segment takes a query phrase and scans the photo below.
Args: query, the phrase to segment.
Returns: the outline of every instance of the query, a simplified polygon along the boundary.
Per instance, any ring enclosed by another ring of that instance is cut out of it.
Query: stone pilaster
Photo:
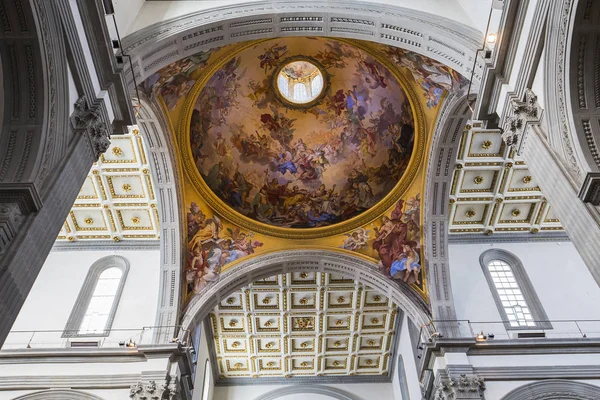
[[[483,399],[483,393],[485,389],[484,381],[480,376],[461,374],[457,376],[451,376],[441,379],[436,385],[433,400],[470,400]]]
[[[600,284],[600,247],[596,244],[600,243],[600,211],[581,200],[590,202],[600,201],[600,191],[597,187],[600,183],[600,179],[593,174],[585,182],[581,192],[559,156],[552,148],[546,138],[552,136],[541,127],[540,119],[543,111],[537,102],[537,98],[531,90],[527,90],[522,100],[518,99],[511,102],[510,109],[502,125],[504,129],[503,138],[508,145],[513,146],[524,159],[547,199],[555,211],[573,243],[598,284]]]

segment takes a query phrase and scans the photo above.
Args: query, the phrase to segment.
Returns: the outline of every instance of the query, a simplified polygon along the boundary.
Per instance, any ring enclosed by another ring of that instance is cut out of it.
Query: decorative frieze
[[[434,400],[452,400],[475,399],[481,399],[485,388],[484,380],[481,377],[474,375],[467,376],[466,374],[462,374],[457,377],[449,377],[438,382],[435,389]]]
[[[543,110],[539,105],[537,101],[537,96],[530,89],[526,89],[523,100],[512,99],[503,126],[503,131],[502,138],[507,145],[513,147],[517,152],[520,156],[525,142],[527,125],[531,123],[539,123]]]

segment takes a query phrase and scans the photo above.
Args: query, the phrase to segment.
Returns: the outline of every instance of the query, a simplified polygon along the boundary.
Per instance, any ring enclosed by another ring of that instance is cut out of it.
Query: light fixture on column
[[[486,42],[489,44],[495,44],[497,40],[497,34],[495,33],[489,33],[486,38]]]
[[[487,337],[482,330],[478,335],[477,333],[476,340],[479,341],[484,341],[488,338]]]

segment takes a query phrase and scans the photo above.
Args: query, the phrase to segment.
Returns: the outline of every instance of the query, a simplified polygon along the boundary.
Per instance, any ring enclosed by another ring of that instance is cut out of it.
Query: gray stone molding
[[[190,331],[200,324],[216,305],[234,291],[259,279],[279,274],[298,271],[334,273],[341,274],[367,285],[385,295],[398,305],[418,326],[429,326],[430,318],[428,307],[421,297],[408,286],[390,279],[380,272],[376,265],[361,258],[347,254],[334,251],[316,250],[290,250],[288,251],[279,251],[256,257],[233,266],[221,274],[218,281],[206,287],[190,300],[182,320],[182,329]]]
[[[582,151],[583,155],[581,161],[586,171],[600,172],[600,42],[600,16],[600,3],[590,0],[580,0],[573,3],[570,18],[569,32],[570,36],[566,39],[570,41],[566,51],[565,80],[569,91],[566,98],[571,132]]]
[[[571,119],[572,112],[567,97],[569,88],[568,75],[569,42],[573,26],[572,17],[574,4],[578,2],[577,0],[551,0],[550,2],[545,41],[544,76],[545,81],[553,83],[544,85],[544,92],[547,126],[552,128],[547,131],[549,145],[558,155],[562,163],[577,186],[580,184],[587,169],[584,162],[585,158],[580,143],[572,132]]]
[[[408,382],[406,377],[405,366],[402,354],[398,354],[398,361],[397,370],[399,386],[401,395],[401,399],[406,400],[410,400],[410,396],[408,386]]]
[[[479,259],[481,267],[503,322],[506,330],[527,330],[531,329],[535,330],[543,329],[545,330],[552,329],[552,325],[548,320],[548,318],[523,265],[519,258],[512,253],[503,249],[493,248],[482,253]],[[530,327],[512,327],[489,271],[488,264],[493,260],[500,260],[509,264],[525,300],[537,325]]]
[[[543,380],[543,381],[531,383],[520,387],[506,394],[501,400],[596,400],[600,398],[600,388],[586,383],[564,380]]]
[[[501,367],[478,367],[474,368],[475,373],[483,378],[487,381],[526,380],[549,379],[600,379],[600,365],[563,365],[559,364],[557,359],[557,364],[549,366],[536,365]]]
[[[502,138],[507,145],[513,147],[516,151],[518,155],[522,155],[524,145],[525,145],[527,129],[528,125],[532,123],[539,123],[541,119],[543,111],[537,101],[537,97],[529,88],[525,91],[522,99],[513,99],[511,102],[503,123],[503,129]]]
[[[273,390],[257,397],[253,400],[275,400],[287,396],[295,394],[305,394],[303,393],[317,394],[330,397],[330,398],[340,400],[363,400],[362,398],[345,390],[319,385],[300,385],[296,386],[288,386]]]
[[[57,241],[52,248],[52,252],[89,251],[103,251],[108,250],[123,251],[158,250],[160,249],[160,242],[156,240],[148,240],[122,241],[118,242],[102,240],[77,240],[79,241],[71,242]]]
[[[122,256],[113,255],[102,258],[93,263],[89,270],[67,322],[62,337],[97,337],[109,335],[119,302],[126,280],[130,266],[128,260]],[[108,320],[102,333],[95,333],[83,334],[78,332],[84,316],[92,297],[100,276],[106,269],[117,267],[123,272],[111,308]]]
[[[583,202],[598,206],[600,205],[600,172],[591,172],[587,173],[584,180],[578,196]]]
[[[450,400],[483,399],[483,393],[485,389],[484,378],[474,375],[461,374],[455,377],[451,376],[439,380],[436,385],[433,400]]]
[[[449,268],[448,241],[448,213],[449,197],[453,171],[459,144],[465,126],[471,114],[465,95],[456,94],[448,97],[445,101],[440,111],[435,129],[433,134],[432,143],[428,159],[427,173],[425,181],[424,206],[425,213],[423,229],[425,248],[428,284],[432,313],[437,320],[450,320],[456,318],[453,300]]]
[[[174,137],[164,116],[156,104],[145,99],[140,99],[142,106],[139,111],[138,126],[142,135],[144,135],[151,173],[154,179],[158,206],[161,231],[160,236],[161,265],[160,270],[160,289],[155,326],[172,327],[178,323],[181,300],[180,296],[182,266],[185,262],[182,240],[185,236],[183,229],[187,207],[182,203],[183,195],[180,181],[177,177],[177,157],[173,152],[176,147],[173,141]],[[175,336],[174,328],[156,329],[155,342],[163,342]]]
[[[503,243],[519,243],[542,242],[569,242],[570,238],[566,232],[548,232],[544,231],[534,235],[528,232],[526,233],[494,233],[493,235],[471,234],[450,234],[448,237],[448,241],[449,245],[460,244]]]
[[[163,67],[185,57],[210,48],[248,40],[290,36],[322,36],[361,39],[404,48],[424,55],[441,62],[469,78],[476,50],[482,42],[482,33],[458,22],[433,14],[388,4],[377,4],[373,2],[358,0],[332,0],[327,2],[279,0],[267,1],[263,0],[217,7],[193,13],[151,25],[123,38],[124,52],[131,55],[136,78],[138,84]],[[480,82],[483,62],[479,59],[474,76],[475,86]],[[133,77],[128,69],[128,85],[132,87]]]
[[[52,389],[30,394],[29,394],[15,398],[14,400],[103,400],[101,397],[80,391],[65,389]]]

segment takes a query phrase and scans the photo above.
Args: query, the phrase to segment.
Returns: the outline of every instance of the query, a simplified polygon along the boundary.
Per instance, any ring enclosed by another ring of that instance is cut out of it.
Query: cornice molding
[[[66,389],[53,389],[49,390],[46,390],[21,396],[13,400],[103,400],[102,398],[91,394],[79,391],[72,390]]]
[[[586,174],[586,175],[579,193],[579,197],[583,202],[590,203],[595,206],[600,205],[600,172],[590,172]]]
[[[571,242],[566,232],[541,232],[536,234],[528,233],[494,233],[493,235],[477,234],[450,234],[448,237],[448,243],[451,245],[466,244],[510,243],[524,243],[547,242]]]
[[[138,83],[161,68],[185,57],[210,48],[248,40],[263,39],[286,36],[302,36],[311,35],[360,39],[401,47],[424,55],[441,62],[465,76],[470,76],[475,52],[482,40],[482,33],[475,29],[443,17],[390,4],[380,4],[357,0],[334,0],[326,2],[308,1],[298,2],[287,0],[263,1],[217,7],[189,14],[151,25],[123,38],[124,52],[131,55],[136,78]],[[476,72],[474,78],[476,87],[482,76]],[[133,77],[129,69],[128,85],[133,86]],[[475,71],[480,71],[484,63],[480,60]]]

